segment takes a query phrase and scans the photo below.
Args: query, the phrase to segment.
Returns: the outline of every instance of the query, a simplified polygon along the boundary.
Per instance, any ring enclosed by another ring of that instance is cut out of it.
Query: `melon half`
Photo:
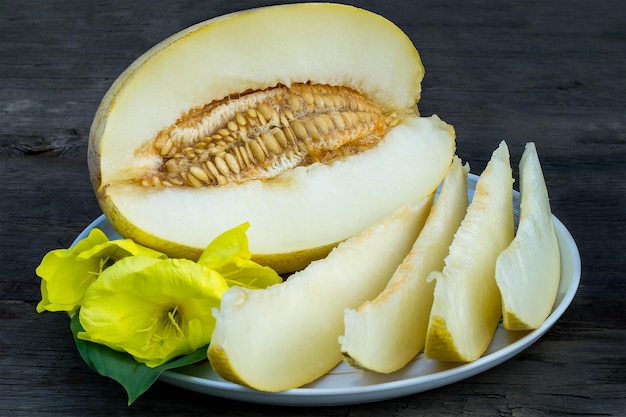
[[[253,259],[283,272],[294,271],[327,254],[332,247],[394,211],[400,205],[423,198],[435,190],[447,172],[455,150],[454,129],[436,116],[420,117],[417,107],[424,70],[418,53],[408,37],[397,26],[382,17],[354,7],[334,4],[296,4],[269,7],[226,15],[195,25],[165,40],[137,59],[113,84],[101,103],[89,134],[89,170],[98,201],[109,222],[124,236],[173,256],[195,259],[219,233],[249,221],[248,239]]]

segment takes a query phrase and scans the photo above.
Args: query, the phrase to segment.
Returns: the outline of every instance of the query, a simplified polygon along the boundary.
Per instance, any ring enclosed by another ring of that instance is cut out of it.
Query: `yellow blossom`
[[[277,273],[252,261],[246,234],[249,225],[245,223],[218,236],[203,252],[198,262],[185,259],[169,259],[163,254],[136,244],[130,239],[109,241],[101,230],[95,229],[72,248],[52,251],[45,256],[36,272],[42,279],[42,300],[37,307],[37,311],[78,311],[78,318],[84,330],[76,335],[79,339],[107,346],[112,349],[129,353],[137,361],[154,368],[178,356],[191,353],[209,343],[215,324],[212,309],[218,307],[223,293],[233,284],[250,288],[263,288],[283,281]]]
[[[215,324],[212,309],[219,306],[221,295],[229,288],[223,277],[215,271],[192,261],[183,259],[159,259],[141,256],[134,256],[120,260],[101,274],[99,278],[87,289],[79,314],[80,322],[85,331],[77,334],[79,338],[108,346],[113,349],[129,353],[138,361],[150,367],[156,367],[175,357],[193,352],[209,343]]]

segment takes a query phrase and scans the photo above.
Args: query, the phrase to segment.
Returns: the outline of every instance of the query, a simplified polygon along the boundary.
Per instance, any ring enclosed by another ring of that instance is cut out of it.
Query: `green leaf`
[[[207,345],[188,355],[182,356],[157,367],[151,368],[134,360],[132,356],[126,353],[113,350],[105,346],[76,338],[78,333],[84,331],[78,319],[78,313],[72,317],[70,326],[76,345],[81,356],[90,368],[102,375],[113,379],[122,385],[128,394],[128,405],[130,405],[152,385],[164,371],[196,363],[207,359]]]

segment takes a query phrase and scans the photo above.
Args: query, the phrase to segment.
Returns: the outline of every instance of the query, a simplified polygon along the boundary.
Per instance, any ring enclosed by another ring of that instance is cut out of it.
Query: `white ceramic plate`
[[[262,404],[298,406],[324,406],[363,403],[389,399],[426,391],[456,382],[487,370],[511,358],[537,341],[561,316],[570,304],[579,286],[581,271],[581,260],[575,241],[567,229],[557,218],[553,218],[560,247],[561,261],[561,277],[557,297],[551,314],[539,329],[526,332],[510,332],[499,326],[487,351],[480,359],[467,364],[447,363],[427,359],[421,354],[403,369],[392,374],[382,374],[354,369],[343,362],[327,374],[314,382],[299,388],[276,393],[261,392],[229,382],[218,376],[207,362],[164,372],[160,377],[161,381],[193,391],[214,396]],[[119,237],[104,216],[100,216],[77,237],[76,241],[86,237],[92,228],[99,227],[112,239]],[[468,181],[471,199],[478,176],[470,174]],[[513,195],[517,222],[519,199],[519,193],[514,190]]]

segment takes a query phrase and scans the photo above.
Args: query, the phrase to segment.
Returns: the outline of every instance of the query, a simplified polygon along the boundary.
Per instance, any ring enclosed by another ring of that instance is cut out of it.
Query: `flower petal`
[[[228,265],[218,270],[230,286],[239,286],[252,289],[260,289],[283,282],[282,278],[271,268],[262,266],[252,261],[241,260],[235,264]]]
[[[223,233],[214,239],[205,249],[199,259],[198,263],[212,269],[218,269],[230,263],[235,263],[240,259],[251,259],[251,254],[248,247],[248,241],[246,232],[250,224],[246,222]]]
[[[158,258],[164,258],[168,257],[164,254],[155,250],[142,246],[129,239],[120,239],[118,240],[106,241],[80,253],[77,258],[81,260],[95,257],[100,258],[108,257],[117,260],[133,255],[137,255]]]
[[[282,279],[275,271],[268,267],[264,267],[251,260],[251,254],[248,247],[248,241],[246,232],[249,227],[249,223],[244,223],[236,227],[227,231],[220,235],[211,242],[203,252],[197,263],[216,270],[225,278],[230,286],[241,286],[249,288],[264,288],[268,286],[282,282]]]
[[[41,287],[42,300],[37,307],[37,311],[75,311],[81,303],[85,291],[97,278],[101,271],[118,260],[131,255],[139,255],[165,259],[166,255],[154,250],[139,245],[129,239],[109,241],[105,234],[99,229],[94,228],[86,238],[80,241],[72,248],[55,250],[47,253],[35,272],[42,278]]]
[[[42,301],[37,305],[37,312],[50,311],[72,311],[77,308],[87,287],[95,280],[100,269],[100,259],[88,259],[77,261],[77,257],[81,253],[107,241],[106,235],[100,229],[93,229],[88,236],[69,249],[59,249],[48,252],[36,269],[36,274],[42,279],[41,284]]]

